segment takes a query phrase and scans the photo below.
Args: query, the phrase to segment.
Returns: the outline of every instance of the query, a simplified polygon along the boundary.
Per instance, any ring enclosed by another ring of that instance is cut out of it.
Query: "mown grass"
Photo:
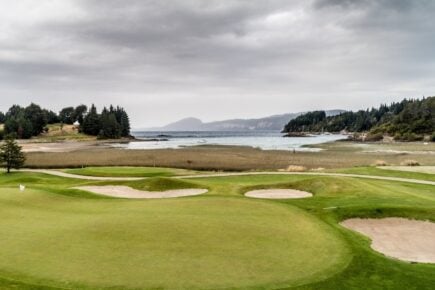
[[[103,185],[110,183],[71,179],[32,173],[15,173],[11,175],[0,175],[0,229],[4,238],[0,242],[0,289],[39,289],[51,289],[55,287],[78,289],[176,288],[181,289],[227,287],[237,289],[299,288],[304,289],[431,289],[435,283],[435,264],[412,264],[389,258],[372,250],[368,239],[339,225],[339,221],[352,217],[379,217],[396,216],[435,221],[435,197],[433,186],[408,183],[343,177],[268,175],[199,178],[182,180],[160,177],[128,182],[109,182],[147,189],[160,190],[187,187],[206,187],[210,191],[203,196],[165,200],[132,200],[105,198],[83,192],[79,195],[68,188],[87,184]],[[258,188],[293,188],[313,192],[314,198],[278,201],[249,199],[242,196],[246,191]],[[17,192],[20,182],[29,188],[23,193]]]
[[[70,169],[64,169],[63,171],[67,173],[89,176],[110,177],[157,177],[155,176],[167,177],[179,175],[191,175],[195,174],[195,171],[184,170],[180,169],[167,168],[153,167],[130,167],[127,166],[123,167],[90,167]]]
[[[372,175],[390,177],[396,177],[412,179],[419,179],[424,180],[435,181],[435,174],[424,173],[407,171],[397,170],[389,170],[375,167],[358,167],[348,168],[329,170],[329,172],[347,173],[352,174]]]
[[[150,201],[88,200],[48,194],[38,190],[29,189],[19,194],[18,189],[2,188],[0,192],[1,199],[0,228],[10,234],[0,242],[0,275],[35,284],[44,284],[56,287],[95,289],[115,286],[121,289],[152,288],[178,289],[243,287],[295,285],[327,277],[345,267],[350,258],[346,243],[325,224],[300,209],[248,199],[196,198]]]

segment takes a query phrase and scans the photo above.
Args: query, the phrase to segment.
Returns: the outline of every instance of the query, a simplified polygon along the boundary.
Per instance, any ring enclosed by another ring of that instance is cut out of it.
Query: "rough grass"
[[[136,186],[151,187],[158,191],[169,184],[173,187],[191,186],[206,187],[211,191],[202,196],[165,200],[124,200],[97,197],[91,194],[79,195],[68,188],[75,186],[107,183],[64,178],[34,173],[15,173],[11,175],[0,174],[0,278],[0,289],[51,289],[57,287],[80,289],[94,289],[110,287],[114,289],[139,288],[215,288],[219,287],[259,289],[295,287],[305,289],[431,289],[435,283],[434,264],[412,264],[388,258],[372,250],[368,238],[339,226],[341,220],[353,217],[380,217],[395,216],[435,221],[435,198],[433,186],[346,177],[267,175],[197,178],[186,181],[160,177],[142,181]],[[246,199],[243,194],[253,188],[293,188],[311,192],[315,195],[310,199],[272,201]],[[429,174],[389,171],[371,167],[363,169],[370,173],[383,172],[387,174],[415,174],[422,179]],[[29,188],[21,194],[17,188],[21,182]],[[135,181],[110,183],[134,185]]]
[[[48,133],[43,133],[37,136],[32,139],[42,142],[47,142],[70,141],[91,141],[96,140],[96,137],[88,135],[81,133],[79,133],[77,128],[72,125],[64,124],[62,127],[61,124],[51,124],[47,126],[48,130]]]
[[[335,143],[320,145],[324,150],[320,152],[303,152],[275,151],[267,151],[246,147],[222,146],[204,146],[179,149],[145,150],[136,150],[104,149],[82,150],[64,153],[47,153],[35,152],[26,154],[27,158],[27,166],[31,167],[56,168],[94,166],[150,166],[169,167],[202,170],[226,170],[230,171],[249,170],[269,170],[286,169],[289,165],[302,166],[308,169],[321,168],[346,168],[356,166],[370,166],[380,159],[384,160],[388,165],[398,165],[405,160],[412,159],[417,161],[422,165],[435,165],[435,154],[427,154],[429,149],[435,152],[431,147],[413,145],[416,151],[402,152],[402,145],[398,145],[396,153],[389,151],[393,146],[379,150],[375,147],[365,146],[358,144],[342,142]]]

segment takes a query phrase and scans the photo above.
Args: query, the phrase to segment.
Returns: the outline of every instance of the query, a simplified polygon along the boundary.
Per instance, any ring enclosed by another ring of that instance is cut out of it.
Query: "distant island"
[[[186,118],[162,127],[148,128],[142,130],[145,131],[281,131],[287,122],[303,114],[303,112],[299,113],[292,113],[270,116],[262,118],[250,119],[234,119],[219,121],[205,123],[196,118]],[[324,112],[328,116],[333,116],[346,111],[342,110],[329,110]]]
[[[290,121],[284,128],[283,133],[288,133],[299,134],[307,132],[313,133],[330,132],[347,132],[354,133],[355,139],[363,139],[366,141],[376,141],[381,140],[386,136],[392,137],[398,141],[415,141],[428,140],[435,141],[435,97],[428,97],[420,100],[416,99],[405,99],[399,102],[388,105],[383,104],[378,108],[372,108],[355,112],[349,111],[330,116],[324,111],[315,111],[306,113],[299,116]]]

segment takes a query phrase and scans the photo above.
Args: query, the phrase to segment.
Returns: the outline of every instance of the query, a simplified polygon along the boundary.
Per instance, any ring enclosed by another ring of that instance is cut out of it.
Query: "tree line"
[[[89,109],[86,105],[80,105],[76,107],[67,107],[62,109],[58,114],[50,110],[45,109],[36,104],[32,103],[25,108],[15,104],[5,113],[0,112],[0,124],[4,124],[3,131],[0,130],[0,140],[5,136],[21,139],[28,139],[32,137],[48,131],[47,125],[59,123],[64,124],[73,124],[77,121],[80,125],[78,131],[86,134],[96,136],[100,138],[113,138],[130,137],[130,123],[128,113],[121,107],[117,106],[116,108],[111,105],[107,109],[105,106],[100,114],[97,109],[93,104]]]
[[[380,139],[386,134],[393,136],[395,140],[410,141],[422,140],[425,135],[431,135],[432,141],[435,141],[435,97],[428,97],[420,100],[416,99],[405,99],[400,102],[396,102],[389,105],[383,104],[378,108],[374,108],[355,112],[350,111],[334,116],[327,117],[325,111],[315,111],[304,114],[290,121],[284,128],[283,132],[339,132],[345,130],[349,132],[369,132],[369,136],[373,139]]]

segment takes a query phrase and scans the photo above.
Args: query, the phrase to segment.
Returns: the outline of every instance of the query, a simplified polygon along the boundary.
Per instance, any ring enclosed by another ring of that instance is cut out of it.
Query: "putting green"
[[[0,188],[0,231],[7,234],[0,237],[0,276],[29,282],[55,286],[89,289],[110,287],[127,288],[175,288],[179,289],[206,288],[231,288],[288,286],[322,280],[342,270],[351,258],[346,244],[335,230],[318,219],[295,207],[268,201],[218,197],[199,197],[168,200],[133,200],[91,199],[73,198],[30,189],[22,193],[16,189]]]

